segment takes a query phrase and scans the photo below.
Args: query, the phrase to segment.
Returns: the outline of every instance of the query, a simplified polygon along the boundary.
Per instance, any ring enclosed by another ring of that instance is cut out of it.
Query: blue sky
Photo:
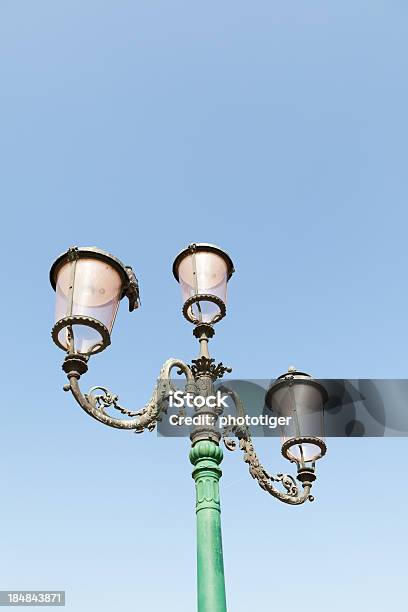
[[[186,439],[158,439],[155,433],[139,436],[107,428],[88,418],[62,389],[65,379],[59,367],[64,354],[51,343],[54,300],[47,273],[55,256],[72,244],[101,246],[134,266],[141,283],[142,308],[132,315],[122,306],[114,329],[112,346],[93,361],[83,387],[103,384],[117,392],[125,405],[137,409],[147,400],[162,363],[169,355],[191,360],[197,351],[190,326],[182,319],[179,289],[170,272],[174,255],[190,241],[216,242],[231,254],[237,271],[230,283],[228,316],[219,326],[211,348],[214,356],[233,367],[235,378],[273,378],[292,364],[318,377],[406,378],[408,314],[406,227],[407,223],[407,6],[401,2],[360,1],[328,2],[227,1],[220,2],[28,2],[4,1],[0,9],[1,138],[0,143],[3,271],[2,328],[3,417],[0,432],[1,522],[0,584],[2,589],[66,589],[69,611],[193,610],[195,605],[195,556],[194,493]],[[255,485],[238,454],[226,456],[222,481],[223,535],[229,609],[237,612],[299,606],[305,612],[364,608],[376,612],[405,601],[406,439],[332,440],[320,466],[314,503],[295,509],[277,503]],[[276,440],[257,440],[263,462],[275,472],[285,468]]]

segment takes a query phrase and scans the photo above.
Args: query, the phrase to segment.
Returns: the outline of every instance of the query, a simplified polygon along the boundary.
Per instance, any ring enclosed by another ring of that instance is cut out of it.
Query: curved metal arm
[[[179,372],[184,374],[187,380],[186,391],[194,392],[195,386],[193,375],[188,365],[179,359],[170,358],[163,365],[151,397],[143,409],[133,412],[122,407],[117,403],[118,397],[103,387],[93,387],[88,394],[83,394],[80,389],[78,381],[79,377],[77,371],[68,372],[69,384],[65,389],[71,391],[78,404],[91,416],[100,422],[115,428],[126,429],[131,429],[140,434],[146,429],[152,432],[165,409],[164,402],[174,389],[170,379],[170,373],[173,368],[178,368]],[[112,407],[133,418],[119,419],[111,417],[106,411],[106,407]],[[103,392],[94,394],[98,390]]]
[[[285,503],[293,505],[299,505],[305,502],[306,500],[313,501],[314,497],[310,494],[312,482],[302,482],[303,490],[301,493],[299,488],[293,477],[287,474],[282,474],[270,475],[261,464],[256,454],[248,428],[244,426],[234,426],[223,432],[223,441],[225,446],[228,450],[233,451],[237,448],[236,442],[227,435],[232,432],[239,439],[239,447],[244,453],[243,459],[249,466],[249,472],[252,478],[256,479],[260,487],[276,498]],[[221,386],[220,391],[228,395],[232,398],[238,417],[245,417],[245,411],[243,403],[238,394],[233,390],[225,386]],[[282,492],[273,485],[277,482],[280,482],[286,490],[286,492]]]
[[[285,503],[293,505],[299,505],[303,503],[307,500],[313,501],[314,497],[310,494],[312,483],[308,482],[303,483],[303,491],[300,492],[297,484],[292,476],[287,474],[282,474],[270,475],[261,464],[255,452],[251,438],[249,436],[247,439],[241,438],[239,443],[240,449],[244,451],[244,460],[249,466],[249,471],[252,477],[257,480],[260,487],[269,493],[274,497]],[[287,492],[285,493],[274,487],[273,482],[281,482]]]

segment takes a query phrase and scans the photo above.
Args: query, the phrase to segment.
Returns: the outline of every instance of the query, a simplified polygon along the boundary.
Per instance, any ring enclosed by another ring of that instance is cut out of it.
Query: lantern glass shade
[[[186,302],[189,298],[199,294],[205,294],[214,296],[222,300],[226,304],[228,269],[225,261],[219,254],[212,252],[200,251],[193,254],[189,254],[180,262],[178,270],[180,284],[182,291],[183,301]],[[196,318],[200,318],[200,309],[202,322],[210,322],[219,311],[219,307],[215,303],[201,299],[198,307],[198,303],[193,304],[192,309],[193,314]]]
[[[324,443],[324,411],[325,391],[323,387],[307,375],[296,374],[295,380],[290,381],[279,380],[271,388],[267,396],[267,403],[272,412],[278,416],[287,417],[285,425],[281,426],[281,434],[282,444],[294,442],[286,451],[287,457],[301,464],[314,461],[322,456],[321,447],[313,442],[313,438]],[[310,442],[294,443],[298,438],[310,438]]]
[[[190,245],[178,254],[173,264],[173,274],[181,286],[183,301],[183,315],[191,322],[195,324],[201,323],[212,324],[217,322],[225,316],[226,312],[227,290],[227,284],[234,271],[233,263],[228,254],[217,246],[206,243],[195,243]]]
[[[92,257],[86,257],[73,261],[68,261],[61,266],[56,274],[56,302],[55,319],[58,321],[68,316],[74,316],[89,317],[102,323],[110,333],[112,329],[122,291],[122,279],[118,271],[106,261]],[[91,326],[74,324],[72,327],[74,347],[75,352],[84,353],[91,352],[101,341],[101,334]],[[65,327],[59,332],[58,339],[63,347],[69,349],[69,328]]]

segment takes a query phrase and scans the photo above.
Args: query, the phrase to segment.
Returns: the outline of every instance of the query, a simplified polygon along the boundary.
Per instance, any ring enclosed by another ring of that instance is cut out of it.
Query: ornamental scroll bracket
[[[248,428],[245,426],[231,426],[224,429],[222,436],[224,444],[227,450],[232,451],[237,450],[237,442],[231,438],[231,434],[235,436],[238,440],[240,450],[243,451],[243,461],[248,464],[250,474],[258,483],[261,488],[277,499],[285,503],[292,505],[299,505],[308,500],[313,502],[314,498],[310,493],[312,484],[315,479],[314,468],[310,468],[307,472],[307,478],[303,477],[302,482],[303,491],[302,492],[292,475],[280,473],[272,476],[262,465],[256,453]],[[234,404],[236,411],[238,417],[245,417],[245,411],[243,403],[238,394],[233,390],[224,385],[219,390],[231,397]],[[275,487],[273,483],[280,483],[286,491],[284,492]]]
[[[142,409],[136,411],[132,411],[120,405],[118,396],[102,386],[93,386],[87,394],[83,394],[79,386],[79,377],[88,370],[86,358],[68,355],[62,367],[67,374],[70,383],[64,387],[64,391],[70,391],[81,408],[96,420],[114,428],[134,430],[135,433],[141,433],[146,430],[153,431],[167,409],[167,398],[176,390],[170,379],[171,371],[175,368],[186,377],[185,392],[194,394],[196,389],[194,378],[190,368],[186,363],[178,359],[170,358],[163,364],[151,397]],[[107,410],[113,408],[130,418],[123,419],[110,416]]]

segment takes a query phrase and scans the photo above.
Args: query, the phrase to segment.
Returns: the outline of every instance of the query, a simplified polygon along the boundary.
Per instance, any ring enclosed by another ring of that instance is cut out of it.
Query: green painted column
[[[219,482],[222,472],[219,466],[223,457],[222,449],[214,442],[207,440],[202,440],[195,443],[190,452],[190,460],[194,467],[192,474],[196,484],[197,543],[197,582],[198,612],[226,612],[226,603],[221,528]]]

